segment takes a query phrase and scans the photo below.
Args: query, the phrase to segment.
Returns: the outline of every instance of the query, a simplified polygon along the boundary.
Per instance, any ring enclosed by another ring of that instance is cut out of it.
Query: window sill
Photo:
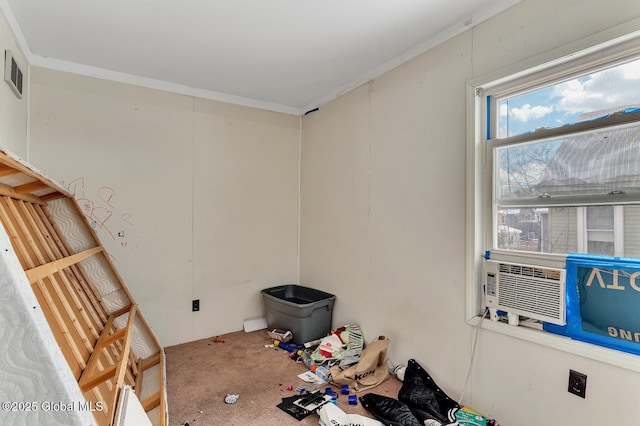
[[[604,363],[636,372],[640,372],[640,367],[639,356],[579,341],[563,336],[556,335],[542,330],[538,330],[524,326],[518,326],[510,325],[506,323],[487,319],[481,320],[481,316],[476,316],[467,321],[468,325],[478,326],[482,329],[498,333],[566,352]]]

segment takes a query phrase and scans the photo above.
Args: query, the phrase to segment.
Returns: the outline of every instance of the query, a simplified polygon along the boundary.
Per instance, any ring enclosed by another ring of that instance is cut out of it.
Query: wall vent
[[[22,98],[23,86],[23,74],[13,56],[12,52],[9,50],[5,50],[5,70],[4,79],[14,92],[18,98]]]
[[[487,307],[559,325],[566,325],[565,306],[566,271],[562,269],[540,267],[536,266],[495,261],[486,261],[486,303]]]

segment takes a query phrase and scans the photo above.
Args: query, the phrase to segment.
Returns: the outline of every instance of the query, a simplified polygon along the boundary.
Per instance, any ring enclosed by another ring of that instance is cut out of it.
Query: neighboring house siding
[[[636,205],[629,205],[624,207],[624,252],[625,257],[633,257],[640,258],[640,206]]]
[[[568,253],[577,252],[577,208],[573,207],[561,208],[549,208],[549,253]],[[624,257],[631,257],[640,258],[640,206],[636,205],[629,205],[624,207]],[[568,233],[564,231],[568,229]]]
[[[577,215],[577,211],[575,207],[560,207],[549,209],[549,247],[551,253],[568,253],[577,251],[577,237],[576,233]]]

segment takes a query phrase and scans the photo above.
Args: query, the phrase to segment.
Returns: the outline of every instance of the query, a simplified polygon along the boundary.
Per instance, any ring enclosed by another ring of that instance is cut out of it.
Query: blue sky
[[[538,128],[545,127],[551,128],[574,122],[583,114],[614,110],[630,105],[640,105],[640,59],[636,60],[565,81],[534,91],[499,100],[499,137],[506,137],[533,131]]]

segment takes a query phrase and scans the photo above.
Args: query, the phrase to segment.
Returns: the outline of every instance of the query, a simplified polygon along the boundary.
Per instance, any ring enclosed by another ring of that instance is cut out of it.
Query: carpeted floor
[[[166,348],[168,408],[169,412],[169,426],[178,426],[188,422],[190,426],[307,425],[317,425],[320,417],[315,413],[300,421],[276,407],[284,398],[298,394],[297,388],[302,385],[309,390],[310,386],[296,376],[306,370],[305,366],[288,358],[289,353],[284,350],[264,347],[272,342],[265,329],[248,333],[241,331],[220,336],[225,342],[215,342],[215,337]],[[396,398],[402,383],[393,375],[386,382],[368,391]],[[347,413],[355,413],[371,417],[361,405],[349,405],[347,395],[338,395],[338,406]],[[227,394],[238,394],[236,404],[227,404],[224,400]],[[340,388],[333,386],[334,393],[340,394]]]

